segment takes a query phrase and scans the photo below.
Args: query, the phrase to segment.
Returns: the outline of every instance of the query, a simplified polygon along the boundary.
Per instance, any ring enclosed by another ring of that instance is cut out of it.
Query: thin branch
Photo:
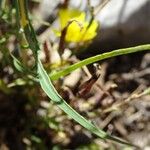
[[[147,89],[142,92],[138,94],[139,93],[135,93],[130,96],[126,99],[120,102],[115,104],[110,107],[103,110],[102,111],[103,114],[110,112],[111,112],[118,109],[126,104],[127,104],[131,101],[142,97],[143,96],[150,94],[150,87],[147,88]]]

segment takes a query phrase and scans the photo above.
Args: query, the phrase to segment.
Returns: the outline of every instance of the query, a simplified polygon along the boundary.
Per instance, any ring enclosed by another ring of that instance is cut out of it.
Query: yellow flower
[[[94,20],[92,22],[90,26],[89,27],[89,22],[85,20],[85,13],[75,9],[60,9],[59,13],[59,17],[60,21],[61,31],[68,25],[68,22],[72,21],[69,25],[67,29],[67,32],[65,37],[65,41],[70,42],[83,42],[91,40],[97,35],[97,33],[96,31],[98,27],[98,22]],[[73,21],[74,20],[76,21]]]

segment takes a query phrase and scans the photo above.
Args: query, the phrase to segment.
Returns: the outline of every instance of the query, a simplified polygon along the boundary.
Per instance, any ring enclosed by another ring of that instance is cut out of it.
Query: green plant
[[[18,71],[22,72],[22,73],[27,75],[32,82],[37,82],[41,87],[47,95],[54,103],[56,105],[62,109],[66,114],[91,132],[95,134],[99,137],[103,139],[109,139],[120,143],[125,144],[132,146],[136,146],[116,137],[110,135],[103,131],[86,119],[79,114],[72,108],[68,105],[64,99],[59,95],[52,83],[51,80],[56,80],[70,73],[76,69],[80,68],[84,66],[98,61],[117,56],[146,50],[150,50],[150,44],[142,45],[136,47],[132,47],[123,49],[116,50],[106,53],[95,56],[84,60],[74,64],[58,72],[48,75],[48,74],[44,68],[39,57],[40,53],[40,49],[39,44],[37,39],[31,22],[29,18],[27,5],[27,1],[25,0],[15,0],[16,18],[18,26],[18,39],[20,42],[20,47],[23,47],[31,49],[33,54],[35,64],[31,68],[27,67],[26,60],[26,59],[21,58],[20,60],[13,55],[12,56],[14,63],[14,64]],[[21,84],[25,84],[24,80],[21,80]]]

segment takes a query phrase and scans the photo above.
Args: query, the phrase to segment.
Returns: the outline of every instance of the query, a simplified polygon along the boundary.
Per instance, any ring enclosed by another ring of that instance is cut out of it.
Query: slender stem
[[[19,2],[20,8],[19,13],[20,11],[20,18],[21,18],[20,22],[22,27],[24,28],[28,23],[27,14],[26,16],[25,6],[24,8],[25,4],[25,2],[26,1],[22,0],[17,1]]]

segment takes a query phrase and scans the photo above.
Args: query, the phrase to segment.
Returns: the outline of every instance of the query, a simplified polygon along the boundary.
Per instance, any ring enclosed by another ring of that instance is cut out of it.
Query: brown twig
[[[61,32],[61,35],[59,43],[59,51],[60,57],[63,53],[65,48],[65,37],[67,33],[68,28],[70,25],[71,24],[74,22],[76,22],[82,30],[82,25],[76,20],[73,19],[72,21],[71,19]]]
[[[49,48],[48,43],[46,40],[43,44],[43,48],[45,55],[45,63],[50,63],[50,52]]]
[[[69,1],[70,0],[64,0],[63,4],[61,4],[61,7],[66,8],[68,7]]]
[[[105,4],[109,4],[107,3],[111,1],[109,0],[103,0],[101,4],[100,2],[100,5],[95,9],[94,14],[95,15],[96,15],[107,5]]]
[[[148,88],[142,92],[138,94],[138,93],[133,94],[123,101],[122,101],[118,103],[116,103],[110,107],[103,110],[102,109],[102,113],[106,113],[116,110],[120,107],[126,104],[132,100],[139,98],[146,95],[150,94],[150,87]]]

